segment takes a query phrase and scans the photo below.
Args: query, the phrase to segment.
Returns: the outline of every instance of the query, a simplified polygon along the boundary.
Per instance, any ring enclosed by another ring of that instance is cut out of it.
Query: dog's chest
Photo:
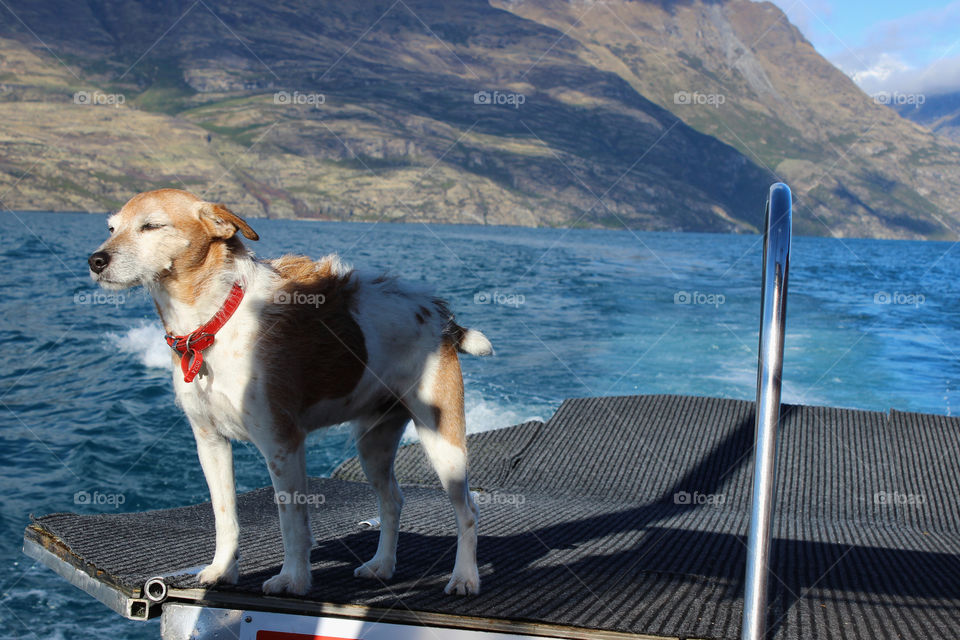
[[[243,322],[239,322],[233,327],[225,327],[216,337],[214,344],[203,353],[204,360],[199,375],[190,383],[185,382],[178,367],[174,372],[175,390],[179,404],[191,419],[214,427],[225,436],[243,440],[248,439],[250,424],[257,419],[258,398],[263,395],[260,390],[262,376],[258,375],[250,332],[244,331]]]

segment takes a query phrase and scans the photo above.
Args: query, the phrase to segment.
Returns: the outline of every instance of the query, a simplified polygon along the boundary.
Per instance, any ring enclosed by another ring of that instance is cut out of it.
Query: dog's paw
[[[358,567],[354,572],[355,577],[368,578],[374,578],[382,580],[389,580],[393,576],[395,568],[395,558],[380,558],[376,557]]]
[[[198,584],[202,586],[210,586],[218,584],[235,584],[239,577],[239,566],[237,562],[232,562],[226,565],[211,564],[198,573],[197,578]]]
[[[282,570],[279,574],[265,581],[262,586],[263,594],[272,595],[278,595],[286,593],[292,595],[304,595],[310,588],[311,581],[309,572],[304,572],[296,574]]]
[[[446,594],[469,595],[475,595],[479,593],[480,587],[480,580],[478,571],[476,565],[465,571],[456,569],[444,590]]]

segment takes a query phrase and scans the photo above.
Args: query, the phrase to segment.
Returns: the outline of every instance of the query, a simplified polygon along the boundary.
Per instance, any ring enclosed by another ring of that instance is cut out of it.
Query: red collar
[[[243,287],[235,281],[226,300],[212,319],[186,336],[179,336],[166,334],[165,338],[168,345],[181,356],[181,367],[186,383],[192,382],[198,373],[203,363],[202,351],[211,346],[214,342],[215,335],[226,323],[236,310],[244,296]]]

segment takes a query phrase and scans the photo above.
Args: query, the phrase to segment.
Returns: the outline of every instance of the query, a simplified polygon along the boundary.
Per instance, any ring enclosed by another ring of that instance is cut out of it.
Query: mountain
[[[918,123],[940,134],[960,143],[960,92],[937,95],[925,95],[922,102],[916,99],[910,100],[890,100],[898,113],[903,117]]]
[[[657,2],[557,3],[546,0],[531,0],[506,3],[514,12],[567,33],[591,52],[596,65],[625,77],[636,91],[671,111],[692,127],[730,144],[759,165],[788,182],[799,199],[795,217],[799,232],[820,235],[894,237],[955,237],[960,209],[956,199],[960,185],[960,148],[903,119],[865,94],[845,75],[820,56],[774,4],[746,0]],[[699,95],[703,105],[689,97]]]
[[[0,195],[8,209],[114,209],[136,191],[176,185],[228,203],[243,214],[327,219],[428,221],[737,232],[757,231],[766,187],[778,177],[790,183],[797,197],[797,231],[819,235],[899,237],[953,237],[960,215],[960,147],[878,105],[823,59],[773,5],[742,0],[706,1],[507,2],[398,0],[339,2],[292,0],[192,1],[26,0],[7,5],[15,18],[0,24]]]

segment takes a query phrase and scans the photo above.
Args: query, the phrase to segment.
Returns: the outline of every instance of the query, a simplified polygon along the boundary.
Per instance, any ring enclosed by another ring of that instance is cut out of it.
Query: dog
[[[452,575],[444,590],[449,594],[477,594],[480,584],[476,558],[478,509],[469,492],[462,376],[458,352],[482,356],[492,353],[491,343],[481,332],[459,326],[443,300],[391,276],[358,273],[333,254],[316,261],[294,255],[263,261],[255,258],[240,239],[259,240],[248,223],[225,207],[178,189],[161,189],[136,195],[108,220],[110,236],[88,259],[91,277],[104,288],[119,289],[143,285],[152,296],[172,349],[176,400],[190,421],[215,516],[216,547],[212,562],[197,575],[199,585],[234,584],[239,577],[238,526],[231,440],[251,440],[266,460],[277,500],[284,553],[281,571],[263,583],[263,593],[304,595],[311,586],[309,553],[313,542],[304,496],[307,488],[304,439],[310,430],[352,421],[360,463],[379,500],[380,539],[374,556],[355,570],[355,576],[389,580],[395,571],[398,527],[403,499],[392,465],[406,423],[413,420],[422,444],[454,508],[458,530],[457,551]]]

